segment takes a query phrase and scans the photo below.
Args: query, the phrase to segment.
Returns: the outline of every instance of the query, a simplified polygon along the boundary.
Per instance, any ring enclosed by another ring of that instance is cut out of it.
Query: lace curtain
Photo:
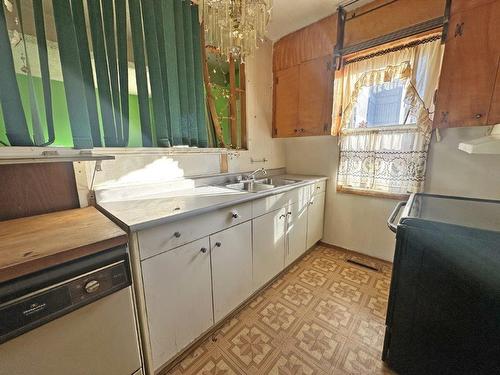
[[[334,135],[339,135],[340,151],[337,185],[339,190],[379,192],[383,194],[405,194],[422,191],[424,186],[427,154],[432,132],[433,96],[438,83],[443,49],[437,37],[430,37],[420,44],[366,59],[362,58],[347,64],[337,74],[335,82],[333,115]],[[374,115],[373,102],[386,100],[392,95],[392,107],[387,105]],[[388,94],[378,99],[378,93]]]

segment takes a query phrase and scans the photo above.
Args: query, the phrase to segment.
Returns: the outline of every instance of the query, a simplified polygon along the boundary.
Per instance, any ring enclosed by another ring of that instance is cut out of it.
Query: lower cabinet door
[[[307,223],[307,205],[303,205],[299,203],[295,203],[289,206],[287,214],[287,220],[286,249],[285,266],[287,266],[299,257],[306,251]]]
[[[325,193],[321,193],[312,196],[307,210],[307,250],[311,247],[323,237],[324,213]]]
[[[262,286],[283,270],[285,257],[285,232],[287,212],[285,208],[268,213],[253,220],[253,289],[256,290]],[[305,246],[305,237],[304,239],[304,248]]]
[[[153,357],[153,364],[155,369],[159,368],[209,328],[213,325],[212,293],[209,239],[207,237],[147,259],[142,262],[142,268],[148,321]]]
[[[215,322],[218,322],[250,296],[252,292],[252,247],[251,220],[225,230],[210,236],[212,268],[213,296],[214,312]]]

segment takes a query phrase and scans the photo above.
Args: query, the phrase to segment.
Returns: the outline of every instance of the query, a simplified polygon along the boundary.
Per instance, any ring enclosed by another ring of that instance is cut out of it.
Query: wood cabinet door
[[[285,245],[286,209],[282,209],[268,213],[253,220],[253,280],[254,290],[257,290],[284,269],[285,255]]]
[[[290,68],[280,71],[274,73],[274,94],[273,117],[273,137],[286,137],[293,136],[298,128],[298,115],[299,93],[299,66],[295,66]]]
[[[324,213],[325,193],[321,193],[312,196],[307,211],[307,249],[311,248],[311,247],[323,237]]]
[[[147,316],[151,340],[154,368],[157,369],[192,342],[213,325],[212,293],[209,242],[208,237],[160,254],[141,262],[146,302]]]
[[[307,205],[303,205],[299,202],[292,204],[288,207],[287,218],[286,250],[285,267],[290,264],[303,254],[306,250],[307,224]]]
[[[247,298],[252,294],[252,244],[251,221],[243,223],[230,228],[210,236],[211,256],[212,266],[213,300],[215,322],[218,322],[236,308]]]
[[[441,128],[465,126],[487,125],[489,112],[494,89],[500,51],[500,1],[496,0],[477,7],[452,14],[446,44],[437,98],[436,110],[434,120],[435,127]]]
[[[302,63],[299,68],[299,132],[295,135],[304,136],[331,134],[330,133],[332,119],[333,91],[333,64],[331,55],[321,57]]]

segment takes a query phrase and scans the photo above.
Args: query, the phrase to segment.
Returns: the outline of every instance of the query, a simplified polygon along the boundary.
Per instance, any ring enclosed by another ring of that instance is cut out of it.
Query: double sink
[[[272,189],[279,187],[290,185],[300,182],[300,180],[296,180],[277,177],[269,177],[271,178],[255,179],[243,180],[239,182],[225,185],[225,187],[236,190],[248,192],[255,193]]]

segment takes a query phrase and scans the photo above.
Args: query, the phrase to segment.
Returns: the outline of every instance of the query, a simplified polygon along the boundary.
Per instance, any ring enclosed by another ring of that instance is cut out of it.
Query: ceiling
[[[275,41],[288,34],[328,16],[336,12],[337,6],[348,4],[354,2],[351,0],[274,0],[271,20],[268,29],[267,36],[270,40]],[[349,11],[374,0],[359,0],[347,8]]]

